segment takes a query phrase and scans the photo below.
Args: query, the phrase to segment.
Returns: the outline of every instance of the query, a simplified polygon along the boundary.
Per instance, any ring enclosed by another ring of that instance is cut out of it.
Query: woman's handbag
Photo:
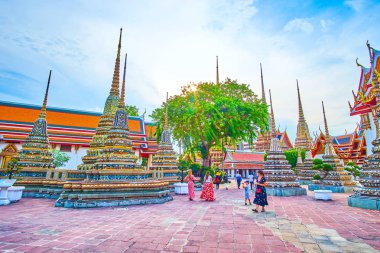
[[[256,192],[257,194],[261,194],[261,189],[260,188],[256,188]]]

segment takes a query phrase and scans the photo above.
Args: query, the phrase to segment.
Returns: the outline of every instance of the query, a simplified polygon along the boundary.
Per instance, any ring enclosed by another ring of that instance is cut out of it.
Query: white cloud
[[[356,11],[360,11],[363,7],[364,3],[364,0],[346,0],[344,3],[345,5],[350,7],[351,8]]]
[[[331,20],[323,19],[320,20],[321,31],[325,33],[329,31],[330,26],[334,24],[335,23]]]
[[[284,27],[284,31],[288,32],[299,31],[303,32],[307,34],[311,34],[313,32],[314,28],[312,24],[308,21],[306,19],[296,18],[294,19],[289,21]]]

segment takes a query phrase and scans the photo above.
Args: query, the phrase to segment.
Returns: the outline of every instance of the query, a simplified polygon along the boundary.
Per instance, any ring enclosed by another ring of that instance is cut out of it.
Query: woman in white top
[[[202,191],[200,198],[203,199],[205,199],[207,201],[211,201],[215,200],[213,188],[213,180],[211,176],[209,171],[207,171],[205,176],[204,179],[204,183]]]

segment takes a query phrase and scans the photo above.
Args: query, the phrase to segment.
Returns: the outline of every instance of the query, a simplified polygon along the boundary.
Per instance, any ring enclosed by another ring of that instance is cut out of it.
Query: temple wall
[[[63,166],[58,168],[63,169],[65,169],[76,170],[78,165],[83,163],[82,162],[82,158],[86,153],[88,147],[84,147],[80,146],[76,148],[76,146],[74,145],[70,145],[70,151],[63,151],[60,144],[56,144],[55,149],[60,150],[65,153],[70,157],[70,160]],[[0,153],[9,143],[2,141],[0,141]],[[141,163],[142,161],[142,157],[140,157],[139,150],[135,150],[135,155],[140,159],[136,162]],[[22,145],[17,143],[13,143],[16,147],[18,151],[21,150]],[[4,157],[0,155],[0,167],[3,163],[3,161]]]
[[[65,169],[67,169],[76,170],[78,165],[82,163],[82,158],[86,153],[86,149],[87,151],[88,147],[84,147],[80,146],[76,151],[74,145],[71,145],[71,149],[70,152],[61,151],[67,154],[70,158],[70,160],[63,166],[58,168]],[[56,147],[57,151],[61,149],[61,145],[57,144]]]

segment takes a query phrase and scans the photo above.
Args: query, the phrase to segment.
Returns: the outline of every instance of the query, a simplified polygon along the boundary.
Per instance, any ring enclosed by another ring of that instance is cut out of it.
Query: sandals
[[[256,209],[252,209],[252,211],[258,213],[258,210]]]
[[[265,212],[265,210],[263,210],[260,212]]]

